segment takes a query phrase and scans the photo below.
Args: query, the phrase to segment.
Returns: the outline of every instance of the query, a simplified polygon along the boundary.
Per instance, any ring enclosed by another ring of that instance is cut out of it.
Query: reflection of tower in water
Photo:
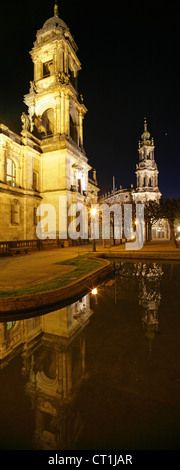
[[[152,346],[152,342],[159,330],[159,326],[158,311],[161,299],[160,287],[160,283],[163,272],[161,263],[151,262],[146,263],[142,262],[129,262],[119,261],[115,263],[115,275],[122,278],[133,279],[138,279],[138,296],[139,304],[142,308],[142,321],[143,327],[149,342],[149,350]]]
[[[139,305],[142,307],[143,311],[142,321],[144,330],[149,341],[149,349],[151,350],[152,346],[152,342],[159,329],[159,325],[158,312],[161,299],[160,286],[160,281],[163,274],[162,267],[159,263],[152,263],[148,264],[144,263],[139,264],[139,274],[137,271],[137,275],[139,275],[139,295],[138,293],[139,301]]]
[[[28,382],[26,388],[27,393],[31,398],[32,404],[35,411],[35,425],[34,440],[36,448],[51,449],[71,449],[75,443],[81,431],[81,423],[80,416],[74,405],[74,401],[78,388],[85,377],[85,331],[92,313],[90,306],[89,295],[85,295],[81,300],[69,306],[43,316],[42,319],[42,333],[41,340],[37,347],[30,350],[28,349],[23,353],[24,365],[24,373],[28,375]]]

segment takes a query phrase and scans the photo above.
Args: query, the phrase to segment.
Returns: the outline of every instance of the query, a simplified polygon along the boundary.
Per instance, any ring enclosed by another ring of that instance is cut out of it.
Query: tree
[[[145,230],[146,242],[149,242],[151,239],[151,231],[153,223],[157,222],[161,216],[160,212],[160,208],[159,203],[153,200],[150,200],[146,202],[144,206],[144,214],[145,226]]]
[[[170,239],[172,240],[173,244],[178,249],[178,245],[175,234],[175,222],[180,216],[180,198],[162,198],[160,201],[159,205],[160,211],[160,217],[168,220],[168,221],[170,228]]]

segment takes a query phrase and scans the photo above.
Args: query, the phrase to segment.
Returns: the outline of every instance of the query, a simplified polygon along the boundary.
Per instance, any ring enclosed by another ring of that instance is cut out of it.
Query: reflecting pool
[[[114,274],[91,292],[87,292],[78,300],[69,305],[60,305],[58,310],[30,318],[14,319],[0,323],[0,448],[4,450],[11,449],[69,449],[179,449],[180,421],[180,298],[179,294],[180,274],[180,263],[131,261],[114,260]]]

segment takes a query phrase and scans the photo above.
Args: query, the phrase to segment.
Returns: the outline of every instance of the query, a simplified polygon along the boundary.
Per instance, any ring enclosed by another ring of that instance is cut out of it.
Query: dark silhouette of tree
[[[160,200],[159,207],[160,217],[168,220],[168,221],[170,228],[170,238],[172,241],[173,245],[178,249],[178,245],[175,234],[175,224],[176,220],[180,217],[180,198],[163,198]]]
[[[160,206],[156,201],[150,200],[144,204],[144,214],[145,226],[145,230],[146,242],[148,242],[151,240],[152,236],[152,227],[153,223],[157,222],[161,217]]]

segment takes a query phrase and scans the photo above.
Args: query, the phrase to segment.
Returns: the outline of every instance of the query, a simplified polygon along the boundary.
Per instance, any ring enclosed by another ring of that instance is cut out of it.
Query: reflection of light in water
[[[97,295],[97,288],[93,288],[91,292],[92,295]]]

